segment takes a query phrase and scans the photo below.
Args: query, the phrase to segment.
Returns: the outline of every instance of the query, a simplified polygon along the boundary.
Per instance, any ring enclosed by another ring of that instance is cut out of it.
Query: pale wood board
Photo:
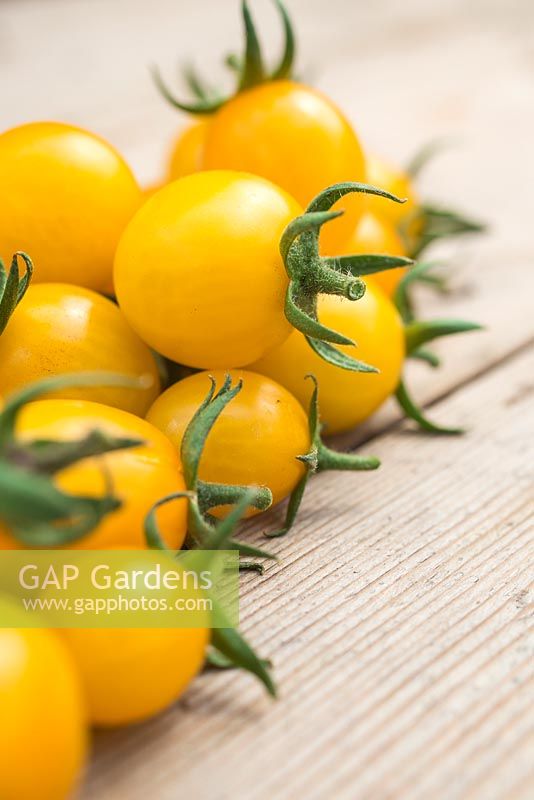
[[[534,164],[530,154],[534,131],[533,5],[527,0],[475,0],[469,4],[456,0],[355,3],[345,0],[293,0],[290,4],[301,32],[302,64],[347,113],[371,149],[402,160],[428,138],[446,136],[457,143],[430,166],[420,185],[426,196],[460,206],[491,224],[490,234],[443,249],[453,260],[453,291],[447,297],[420,296],[425,316],[461,316],[485,323],[487,331],[450,340],[439,349],[446,359],[442,370],[411,369],[411,381],[436,418],[470,426],[464,439],[427,439],[408,432],[391,405],[344,443],[362,442],[383,459],[377,474],[325,476],[315,479],[292,537],[272,544],[282,559],[261,578],[245,576],[242,597],[243,627],[265,655],[273,657],[282,697],[272,705],[249,678],[233,673],[203,676],[175,709],[147,725],[97,737],[95,758],[83,796],[92,799],[157,797],[234,798],[490,798],[527,797],[533,795],[532,642],[528,637],[532,567],[532,482],[532,362],[526,348],[534,333],[532,305],[534,248],[532,235]],[[65,119],[95,129],[122,149],[144,182],[156,179],[179,120],[158,98],[147,77],[146,65],[155,60],[172,76],[176,60],[189,54],[215,78],[218,55],[240,40],[237,3],[208,0],[46,0],[0,2],[0,128],[40,117]],[[279,41],[276,19],[266,0],[254,4],[273,48]]]

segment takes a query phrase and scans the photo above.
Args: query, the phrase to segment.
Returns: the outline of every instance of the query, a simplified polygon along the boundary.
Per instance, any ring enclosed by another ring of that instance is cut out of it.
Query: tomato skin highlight
[[[112,146],[94,134],[72,126],[54,122],[34,122],[14,128],[0,135],[0,185],[2,189],[2,216],[0,220],[0,255],[6,263],[17,250],[28,252],[35,263],[35,282],[68,282],[104,292],[110,282],[114,253],[119,238],[125,226],[142,202],[142,193],[128,166]]]
[[[262,176],[286,190],[305,208],[315,196],[328,186],[341,181],[365,181],[365,161],[359,141],[351,126],[340,110],[324,95],[302,84],[286,80],[268,82],[240,93],[226,103],[213,115],[206,136],[203,169],[235,169]],[[352,195],[342,199],[334,208],[351,210],[349,215],[330,222],[325,227],[325,237],[338,236],[344,231],[348,234],[358,215],[363,212],[364,200],[362,195]]]
[[[252,369],[277,381],[284,386],[307,408],[310,395],[309,383],[302,379],[311,372],[318,379],[321,414],[326,434],[338,433],[351,429],[371,415],[395,390],[399,381],[405,354],[405,339],[402,321],[395,307],[378,286],[366,279],[367,290],[364,297],[354,303],[335,296],[320,296],[319,301],[319,317],[322,322],[356,341],[357,347],[345,346],[340,349],[378,368],[380,373],[356,373],[330,365],[314,353],[300,332],[294,331],[286,341],[251,366]]]
[[[209,638],[209,631],[205,628],[163,629],[153,628],[117,629],[93,628],[89,629],[64,629],[62,633],[78,667],[88,699],[89,714],[92,724],[102,727],[118,726],[142,721],[159,713],[176,701],[202,667]]]
[[[283,313],[288,280],[279,250],[279,240],[286,225],[303,210],[289,195],[264,179],[240,173],[222,172],[199,172],[174,182],[151,197],[130,222],[119,244],[115,261],[115,287],[120,307],[133,328],[154,349],[179,363],[198,368],[212,368],[246,365],[286,338],[292,330]]]
[[[296,457],[305,454],[310,450],[310,437],[307,416],[297,400],[282,386],[266,377],[245,370],[231,370],[232,381],[243,380],[243,388],[223,411],[208,436],[200,465],[199,477],[205,481],[243,485],[266,486],[272,491],[274,505],[289,495],[304,474],[305,466]],[[210,374],[214,377],[218,386],[224,381],[225,370],[210,371],[192,375],[173,385],[158,398],[147,415],[147,419],[166,434],[179,450],[185,429],[210,387]],[[251,508],[247,515],[259,513]]]
[[[57,485],[64,491],[77,495],[100,497],[106,494],[106,477],[104,465],[112,481],[113,492],[123,503],[122,507],[106,516],[97,527],[86,536],[69,545],[75,549],[105,549],[124,546],[134,549],[145,548],[144,521],[153,504],[167,494],[185,490],[181,464],[175,449],[163,435],[146,421],[124,411],[89,401],[59,399],[38,401],[25,405],[19,417],[16,432],[21,441],[36,439],[67,441],[81,438],[94,430],[100,430],[114,436],[139,438],[145,443],[137,447],[109,453],[102,457],[83,460],[57,474]],[[187,508],[185,500],[167,504],[158,510],[158,522],[169,547],[179,550],[185,537]],[[2,532],[0,527],[0,549],[21,547],[18,541]]]
[[[147,388],[120,387],[66,388],[48,397],[91,400],[113,406],[143,416],[159,393],[160,383],[156,361],[149,349],[132,330],[115,304],[91,290],[65,284],[37,284],[31,286],[13,314],[6,329],[0,338],[0,390],[6,395],[45,377],[69,373],[101,370],[150,379],[151,383]]]
[[[205,144],[209,124],[211,120],[207,117],[196,120],[179,133],[175,141],[171,152],[168,170],[168,180],[171,181],[200,171],[203,165]]]
[[[0,797],[4,800],[59,800],[70,796],[78,782],[87,752],[86,709],[81,684],[71,655],[59,636],[45,629],[10,629],[0,629],[0,763]]]

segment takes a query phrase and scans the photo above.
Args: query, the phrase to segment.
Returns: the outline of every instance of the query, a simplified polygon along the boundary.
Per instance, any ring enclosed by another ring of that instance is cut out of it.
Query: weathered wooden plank
[[[326,6],[315,0],[290,0],[302,32],[304,66],[320,63],[316,82],[343,106],[370,147],[403,159],[422,141],[440,134],[460,142],[432,166],[422,181],[427,194],[460,205],[492,223],[489,236],[446,250],[455,254],[455,290],[445,299],[424,295],[425,316],[465,316],[488,324],[488,331],[451,340],[441,349],[447,360],[442,371],[411,370],[419,395],[427,402],[446,397],[433,410],[437,418],[471,426],[469,437],[436,441],[418,438],[396,428],[367,445],[384,458],[380,473],[357,476],[320,476],[307,498],[293,537],[274,544],[283,559],[260,580],[248,576],[243,583],[243,624],[262,650],[274,657],[282,688],[282,701],[272,706],[246,676],[203,676],[175,710],[140,728],[101,736],[84,798],[138,798],[150,793],[163,800],[187,793],[200,798],[388,797],[527,798],[534,792],[531,770],[531,646],[527,637],[532,543],[529,526],[528,419],[532,367],[521,351],[532,336],[532,198],[534,162],[527,160],[533,133],[534,86],[530,36],[534,7],[528,0],[488,0],[359,4],[332,0]],[[160,102],[147,79],[146,64],[156,60],[172,74],[176,55],[194,53],[214,76],[218,54],[239,37],[238,18],[230,3],[192,0],[81,0],[13,1],[0,3],[0,128],[30,119],[55,117],[96,129],[123,150],[143,180],[155,179],[178,118]],[[390,407],[348,441],[368,440],[398,419]],[[277,40],[277,22],[266,4],[256,3],[270,43]]]
[[[292,536],[274,544],[283,559],[264,579],[246,579],[242,605],[245,627],[264,652],[274,658],[282,690],[281,701],[271,705],[248,679],[229,675],[204,675],[175,710],[139,729],[108,735],[99,743],[86,797],[141,797],[147,788],[164,800],[188,792],[199,798],[390,797],[502,797],[529,777],[534,669],[530,586],[533,577],[531,417],[533,356],[526,353],[462,389],[442,404],[451,415],[462,414],[477,423],[467,438],[435,440],[417,437],[402,427],[373,441],[374,450],[385,459],[381,474],[320,476],[306,501],[303,515]]]

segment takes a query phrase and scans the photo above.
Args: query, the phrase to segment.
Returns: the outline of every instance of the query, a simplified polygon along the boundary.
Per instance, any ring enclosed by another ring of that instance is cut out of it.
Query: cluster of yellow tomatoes
[[[275,71],[266,71],[247,2],[243,3],[246,43],[243,59],[228,60],[237,76],[237,93],[225,99],[190,74],[196,101],[182,104],[155,75],[168,100],[196,116],[176,141],[166,181],[145,193],[116,149],[93,133],[60,123],[32,122],[0,134],[0,256],[6,265],[0,278],[0,547],[143,548],[155,543],[177,551],[184,545],[210,547],[228,508],[239,502],[248,516],[290,497],[284,534],[294,520],[309,473],[326,469],[375,469],[378,460],[330,450],[320,439],[320,422],[328,433],[347,431],[366,419],[394,394],[420,426],[439,431],[414,404],[401,380],[406,356],[435,360],[424,345],[438,336],[477,327],[461,321],[418,322],[413,316],[407,287],[419,268],[408,258],[435,236],[408,175],[364,154],[353,127],[329,98],[293,78],[294,37],[285,8],[277,1],[287,35],[283,56]],[[118,725],[146,719],[175,701],[204,663],[211,638],[214,665],[238,664],[253,671],[274,691],[267,669],[237,631],[209,635],[208,630],[0,629],[0,749],[7,767],[0,774],[2,800],[53,800],[69,795],[85,759],[88,725]],[[234,519],[223,541],[248,556],[269,555],[233,538]]]

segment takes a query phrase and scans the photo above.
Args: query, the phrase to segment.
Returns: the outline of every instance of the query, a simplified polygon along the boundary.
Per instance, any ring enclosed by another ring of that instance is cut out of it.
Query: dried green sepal
[[[465,429],[457,427],[450,427],[440,426],[427,418],[422,410],[411,397],[404,382],[401,381],[396,391],[396,398],[407,417],[416,422],[420,429],[429,433],[443,435],[458,435],[464,433]]]
[[[427,165],[442,151],[448,149],[451,145],[451,139],[435,139],[424,144],[412,157],[406,167],[406,173],[413,179],[418,178]]]
[[[306,471],[290,496],[283,528],[277,531],[264,533],[267,538],[277,538],[285,535],[292,527],[304,495],[308,480],[311,474],[329,470],[348,471],[365,471],[377,469],[380,465],[379,459],[373,456],[366,457],[351,453],[335,451],[325,445],[321,437],[321,430],[317,379],[312,375],[308,375],[314,385],[310,402],[309,413],[310,451],[297,458],[306,466]]]
[[[25,404],[48,392],[69,386],[116,385],[142,388],[143,382],[130,377],[104,373],[78,374],[44,379],[9,397],[0,415],[0,519],[7,525],[12,536],[26,546],[43,547],[64,546],[85,536],[108,514],[120,507],[120,500],[115,497],[104,470],[107,487],[105,495],[100,498],[70,495],[59,490],[52,481],[55,473],[85,458],[140,445],[142,441],[138,439],[111,436],[97,431],[90,432],[76,442],[59,442],[46,440],[18,441],[15,430],[18,416]]]
[[[482,329],[481,325],[467,321],[452,319],[438,319],[434,320],[412,321],[405,326],[405,334],[407,355],[410,356],[425,344],[438,338]]]
[[[441,266],[435,262],[419,262],[415,264],[403,275],[396,288],[393,297],[393,301],[397,308],[404,323],[410,323],[416,319],[416,312],[410,290],[414,284],[422,282],[430,282],[434,277],[430,273]]]
[[[222,95],[212,89],[201,79],[190,65],[184,71],[184,77],[194,99],[188,103],[181,100],[172,93],[163,80],[157,67],[152,67],[152,75],[157,87],[165,99],[174,107],[191,114],[210,114],[216,111],[236,94],[264,83],[289,78],[292,74],[296,51],[295,39],[292,24],[282,0],[274,0],[282,20],[284,35],[284,45],[282,55],[276,67],[270,72],[265,67],[261,47],[251,12],[247,0],[242,1],[242,14],[244,29],[244,54],[241,58],[232,54],[226,57],[225,62],[235,75],[237,81],[235,91],[227,96]]]
[[[305,213],[290,222],[283,233],[280,242],[280,251],[289,280],[285,304],[285,311],[288,321],[308,338],[309,343],[320,357],[332,364],[348,370],[369,372],[377,369],[341,352],[329,345],[355,345],[351,339],[321,324],[318,318],[318,295],[323,294],[332,294],[356,301],[363,296],[366,287],[360,276],[409,265],[413,261],[400,257],[373,255],[350,255],[338,257],[321,256],[319,250],[319,236],[323,225],[341,215],[343,211],[331,211],[332,206],[340,199],[350,193],[362,193],[374,195],[396,202],[405,202],[387,192],[367,184],[352,182],[345,182],[328,187],[311,202]]]
[[[409,287],[428,273],[435,265],[428,263],[421,263],[416,265],[404,275],[397,287],[394,297],[394,301],[404,322],[404,326],[407,357],[423,361],[433,368],[440,366],[440,360],[435,354],[425,348],[426,344],[439,338],[466,332],[480,330],[483,326],[468,321],[452,319],[422,320],[415,319],[415,313],[409,291]],[[433,433],[454,435],[462,433],[464,429],[443,427],[435,424],[426,418],[422,410],[410,395],[404,381],[401,381],[395,395],[398,402],[405,414],[414,421],[422,430]]]
[[[3,261],[0,258],[0,335],[3,333],[15,309],[22,299],[30,283],[33,273],[33,265],[29,256],[21,251],[17,251],[13,256],[9,272],[5,268]],[[21,277],[19,271],[19,258],[23,261],[25,269]]]
[[[107,488],[106,494],[100,498],[70,495],[59,490],[48,477],[19,468],[0,458],[0,518],[7,525],[12,536],[18,541],[30,547],[58,547],[65,546],[83,537],[96,527],[107,514],[118,509],[121,504],[118,498],[113,496],[111,486]]]
[[[232,548],[232,534],[246,510],[253,503],[254,490],[248,490],[243,493],[238,502],[224,519],[213,524],[205,520],[199,511],[195,491],[180,492],[163,499],[156,503],[147,516],[145,523],[145,534],[149,547],[169,552],[169,550],[158,528],[156,517],[157,509],[168,502],[178,499],[187,499],[191,508],[195,509],[196,513],[190,521],[196,526],[200,524],[204,536],[193,548],[214,551]],[[239,667],[256,676],[263,684],[271,696],[276,697],[276,687],[269,671],[269,664],[258,656],[239,631],[233,628],[218,628],[212,630],[211,639],[212,645],[225,667]],[[212,385],[208,402],[203,404],[202,409],[208,408],[214,395],[214,388]],[[226,391],[230,391],[229,384]],[[212,660],[208,659],[212,665]]]
[[[461,235],[486,232],[487,228],[485,224],[472,219],[461,213],[454,210],[439,207],[428,204],[422,204],[415,215],[409,218],[400,229],[400,234],[408,246],[410,254],[413,259],[418,258],[429,245],[437,240]],[[418,231],[414,242],[410,231],[415,221]]]
[[[0,414],[0,453],[7,443],[13,440],[17,418],[24,405],[48,393],[61,390],[67,387],[81,387],[102,386],[136,388],[143,389],[152,384],[152,378],[148,376],[139,378],[101,371],[103,372],[72,373],[46,378],[29,385],[7,397],[5,404]]]

